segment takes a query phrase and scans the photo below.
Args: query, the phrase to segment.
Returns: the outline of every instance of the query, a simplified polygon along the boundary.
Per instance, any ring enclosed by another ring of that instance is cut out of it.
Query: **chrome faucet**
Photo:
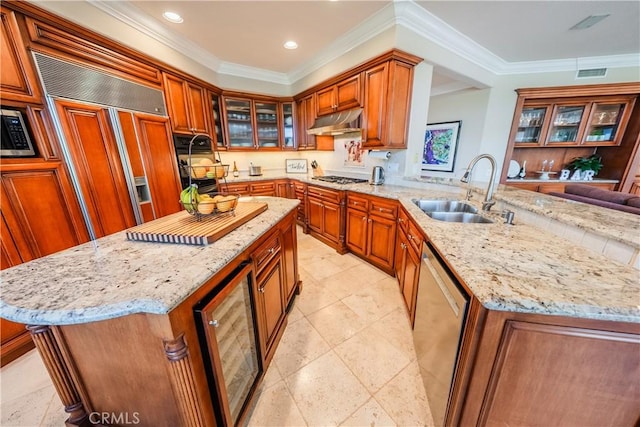
[[[494,157],[489,154],[481,154],[472,159],[464,174],[461,179],[461,182],[469,183],[471,173],[477,162],[482,159],[485,158],[489,160],[491,164],[491,174],[484,201],[482,204],[482,210],[489,211],[492,206],[496,203],[494,199],[493,201],[494,184],[496,169],[496,161]],[[471,199],[471,188],[470,185],[467,191],[467,200]]]

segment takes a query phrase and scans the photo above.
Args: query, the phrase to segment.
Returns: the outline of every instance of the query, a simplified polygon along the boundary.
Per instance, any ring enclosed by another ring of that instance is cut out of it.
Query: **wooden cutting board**
[[[214,242],[241,225],[247,222],[266,210],[268,206],[266,203],[246,202],[238,202],[235,212],[212,215],[204,215],[199,222],[196,217],[185,211],[179,212],[126,230],[126,235],[129,240],[166,243],[174,243],[198,245],[206,245]]]

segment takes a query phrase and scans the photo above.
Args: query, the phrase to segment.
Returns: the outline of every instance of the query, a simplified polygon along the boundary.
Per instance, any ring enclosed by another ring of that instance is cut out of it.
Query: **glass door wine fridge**
[[[234,426],[238,424],[246,404],[253,393],[262,372],[259,353],[251,292],[252,284],[252,267],[249,262],[240,266],[221,283],[216,290],[201,300],[194,308],[194,312],[213,402],[217,413],[219,425]]]

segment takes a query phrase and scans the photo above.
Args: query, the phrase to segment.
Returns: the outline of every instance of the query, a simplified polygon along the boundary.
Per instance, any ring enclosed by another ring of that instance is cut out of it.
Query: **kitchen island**
[[[616,214],[614,222],[604,208],[582,206],[579,215],[571,214],[576,205],[538,193],[501,188],[495,196],[502,205],[524,209],[516,217],[515,225],[504,225],[498,208],[486,215],[495,222],[488,224],[466,224],[435,221],[424,214],[414,203],[414,199],[464,199],[465,188],[447,183],[424,182],[411,186],[354,184],[340,185],[302,178],[305,183],[347,192],[384,198],[399,204],[419,228],[425,239],[430,242],[471,297],[447,419],[451,424],[490,423],[495,420],[511,421],[512,410],[520,411],[529,408],[552,417],[574,407],[575,398],[607,416],[611,413],[622,414],[615,422],[629,420],[629,408],[637,408],[640,392],[637,385],[640,362],[640,323],[638,270],[627,264],[611,260],[601,253],[584,248],[551,231],[548,221],[545,229],[519,220],[524,211],[586,231],[596,233],[607,241],[620,242],[637,249],[640,220],[631,214]],[[41,315],[42,310],[38,304],[33,310],[10,312],[3,295],[3,313],[11,313],[11,319],[32,324],[63,324],[60,319]],[[584,410],[584,414],[571,413],[567,421],[597,416]],[[100,311],[101,303],[84,302],[84,308]],[[75,304],[71,293],[64,298],[72,309]],[[149,270],[132,271],[133,276],[145,276]],[[609,393],[606,402],[598,401],[603,392]],[[18,300],[11,307],[25,307],[25,302]],[[540,405],[549,403],[549,392],[554,403],[545,409]],[[201,266],[199,274],[208,275],[207,267]],[[21,273],[14,275],[17,290]],[[188,296],[184,303],[193,303],[194,299]],[[77,314],[85,313],[79,303]],[[52,300],[58,289],[48,295]],[[474,196],[474,204],[480,197]]]
[[[268,204],[268,209],[210,245],[198,246],[131,241],[121,232],[2,271],[3,290],[0,305],[1,317],[27,324],[66,410],[70,415],[68,425],[92,425],[97,421],[113,424],[136,421],[141,426],[214,426],[230,417],[228,405],[220,395],[225,386],[208,382],[208,371],[218,368],[213,353],[198,335],[194,306],[213,293],[224,296],[227,277],[240,268],[249,269],[249,281],[254,298],[253,315],[259,345],[260,375],[264,373],[286,324],[286,309],[294,293],[299,290],[294,214],[299,201],[266,197],[258,199]]]

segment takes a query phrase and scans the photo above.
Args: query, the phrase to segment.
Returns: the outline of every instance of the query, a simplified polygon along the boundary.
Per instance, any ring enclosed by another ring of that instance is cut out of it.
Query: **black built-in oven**
[[[203,159],[208,159],[215,163],[216,161],[211,139],[205,136],[199,136],[193,140],[193,144],[191,148],[191,168],[189,164],[189,145],[194,136],[174,134],[173,138],[181,180],[182,188],[186,188],[190,182],[198,185],[199,193],[213,193],[217,192],[217,182],[215,178],[208,178],[199,174],[197,168],[193,170],[193,166],[198,164]]]

